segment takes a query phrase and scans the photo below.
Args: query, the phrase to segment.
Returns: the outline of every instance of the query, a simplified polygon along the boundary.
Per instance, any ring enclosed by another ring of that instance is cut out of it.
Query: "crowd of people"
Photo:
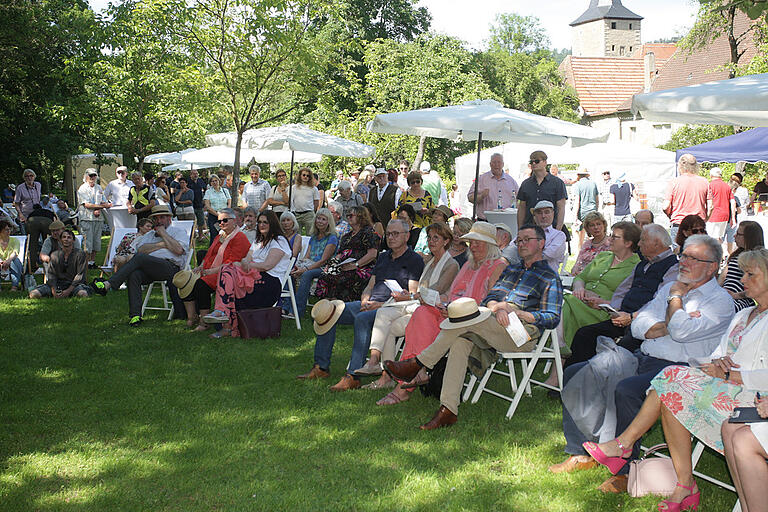
[[[660,417],[677,478],[676,490],[659,505],[662,510],[696,509],[701,498],[691,468],[691,434],[725,456],[744,510],[759,510],[766,499],[768,431],[763,423],[728,423],[735,407],[756,407],[760,417],[768,417],[768,363],[765,311],[768,307],[768,255],[759,223],[736,220],[742,200],[740,176],[724,184],[720,169],[711,171],[712,182],[699,176],[695,158],[685,154],[679,161],[680,177],[671,183],[664,208],[671,221],[671,231],[656,223],[650,210],[623,213],[635,191],[622,176],[609,186],[610,218],[599,210],[609,198],[583,172],[575,184],[583,241],[571,271],[572,286],[564,287],[567,240],[563,227],[567,190],[564,181],[550,171],[544,151],[530,154],[530,176],[519,185],[504,171],[502,155],[492,155],[489,169],[469,191],[468,200],[477,201],[480,211],[518,206],[518,228],[457,216],[445,187],[427,161],[415,172],[405,160],[395,169],[368,167],[347,177],[338,172],[327,193],[319,191],[313,172],[300,168],[292,185],[280,170],[274,187],[261,178],[261,168],[253,165],[239,205],[234,207],[224,179],[214,174],[206,184],[196,172],[159,184],[121,167],[105,191],[96,183],[97,171],[88,169],[78,193],[80,231],[85,235],[83,249],[77,248],[74,233],[60,219],[34,220],[40,193],[31,170],[17,188],[19,215],[29,234],[50,231],[34,260],[46,266],[47,282],[29,291],[30,298],[105,295],[127,286],[129,326],[141,326],[141,285],[155,281],[171,282],[183,301],[187,325],[195,332],[216,328],[211,337],[238,336],[244,327],[239,312],[279,305],[284,275],[296,281],[297,315],[304,316],[311,297],[317,299],[310,312],[316,337],[312,367],[297,379],[328,379],[338,325],[351,325],[353,342],[348,365],[330,391],[345,392],[361,388],[383,390],[376,404],[387,407],[409,400],[414,389],[424,385],[439,396],[439,409],[419,428],[429,430],[457,424],[461,390],[468,371],[480,376],[496,362],[496,352],[530,352],[547,329],[558,333],[564,359],[562,424],[568,458],[548,470],[563,473],[605,466],[613,475],[600,488],[607,492],[626,492],[628,463],[639,457],[641,437]],[[86,283],[88,265],[100,248],[100,229],[105,217],[114,226],[132,223],[139,230],[118,242],[114,275]],[[195,219],[209,230],[209,247],[198,255],[196,268],[185,268],[191,249],[187,233],[172,224],[174,212],[179,219]],[[0,267],[18,288],[21,276],[10,222],[0,219]],[[598,356],[607,349],[619,352],[610,360]],[[522,340],[510,333],[517,327],[525,332]],[[403,337],[402,355],[397,361],[397,342]]]

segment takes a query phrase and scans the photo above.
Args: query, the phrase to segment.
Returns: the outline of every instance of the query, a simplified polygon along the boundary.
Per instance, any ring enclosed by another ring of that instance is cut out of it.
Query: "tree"
[[[176,32],[189,53],[196,61],[201,75],[210,74],[210,83],[237,136],[232,197],[236,204],[240,164],[240,155],[243,133],[247,130],[275,122],[309,101],[319,88],[321,77],[316,76],[326,52],[319,40],[310,38],[308,29],[313,21],[325,13],[328,7],[323,0],[198,0],[189,4],[177,0],[175,4]]]
[[[523,16],[513,13],[503,13],[496,16],[495,24],[490,27],[491,36],[488,42],[488,47],[491,52],[501,51],[511,54],[519,53],[534,54],[544,51],[548,51],[550,41],[538,18],[533,16]]]
[[[768,0],[700,0],[702,5],[724,12],[733,9],[737,9],[745,13],[750,19],[755,20],[762,17],[768,21]]]

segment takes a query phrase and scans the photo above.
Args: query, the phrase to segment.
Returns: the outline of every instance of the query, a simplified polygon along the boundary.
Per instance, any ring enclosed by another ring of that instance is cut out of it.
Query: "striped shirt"
[[[560,320],[563,298],[562,285],[558,276],[552,269],[545,260],[537,260],[527,269],[522,262],[507,266],[496,283],[492,287],[481,304],[486,306],[489,301],[506,302],[517,305],[521,309],[530,313],[534,316],[533,324],[542,329],[552,329],[556,327]]]

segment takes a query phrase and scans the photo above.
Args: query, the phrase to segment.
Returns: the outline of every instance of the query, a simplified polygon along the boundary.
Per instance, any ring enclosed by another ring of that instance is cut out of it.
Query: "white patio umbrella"
[[[274,150],[254,150],[246,148],[241,148],[240,161],[247,162],[254,160],[258,162],[278,163],[291,161],[292,158],[300,162],[319,162],[323,155],[301,152],[294,154],[290,151]],[[217,145],[204,148],[182,155],[183,162],[199,165],[210,164],[207,166],[230,165],[234,165],[235,151],[234,147],[223,145]]]
[[[768,74],[756,74],[733,79],[709,82],[701,84],[664,90],[652,93],[638,94],[633,97],[631,109],[633,113],[642,115],[644,119],[652,121],[699,124],[736,125],[741,126],[768,127]]]
[[[162,167],[162,171],[168,172],[172,172],[178,170],[183,170],[181,171],[196,169],[203,169],[207,168],[216,167],[220,164],[216,163],[202,163],[198,164],[184,163],[177,164],[173,164]]]
[[[291,152],[291,165],[289,182],[293,181],[293,173],[294,161],[310,161],[297,159],[301,152],[333,156],[360,158],[367,158],[375,155],[375,148],[364,144],[314,130],[303,124],[290,124],[281,126],[247,130],[243,135],[241,148],[279,150]],[[237,141],[236,131],[216,134],[206,135],[206,141],[210,144],[221,144],[234,147]],[[291,198],[291,189],[289,189],[289,205]]]
[[[187,148],[187,149],[175,152],[170,152],[158,153],[145,156],[143,162],[153,164],[178,164],[182,163],[182,157],[183,155],[196,150],[196,148]]]
[[[609,132],[556,119],[507,108],[496,100],[472,100],[459,105],[431,108],[395,113],[380,114],[367,124],[367,130],[377,133],[402,134],[444,138],[458,141],[477,139],[477,148],[478,156],[476,166],[475,183],[479,177],[480,150],[483,139],[506,142],[519,142],[552,145],[563,145],[569,142],[575,147],[594,142],[606,142]],[[472,218],[476,218],[477,189],[476,187]]]

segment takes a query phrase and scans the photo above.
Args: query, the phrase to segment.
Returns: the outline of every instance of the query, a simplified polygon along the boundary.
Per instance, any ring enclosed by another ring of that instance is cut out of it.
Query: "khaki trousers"
[[[421,352],[416,358],[427,367],[432,368],[448,352],[448,359],[443,379],[440,402],[454,414],[458,414],[459,401],[466,374],[469,356],[475,343],[481,348],[493,348],[500,352],[527,352],[532,351],[539,336],[531,335],[532,339],[520,347],[516,345],[507,332],[498,322],[494,314],[479,323],[458,329],[443,329],[432,344]],[[479,341],[475,342],[461,337],[468,333],[473,333],[486,340],[487,346],[481,346]],[[539,332],[536,328],[523,322],[529,332]]]
[[[381,361],[395,360],[395,342],[396,338],[405,335],[405,329],[413,313],[420,304],[414,304],[407,306],[390,306],[380,308],[377,312],[373,327],[370,348],[371,350],[375,349],[381,351]]]

